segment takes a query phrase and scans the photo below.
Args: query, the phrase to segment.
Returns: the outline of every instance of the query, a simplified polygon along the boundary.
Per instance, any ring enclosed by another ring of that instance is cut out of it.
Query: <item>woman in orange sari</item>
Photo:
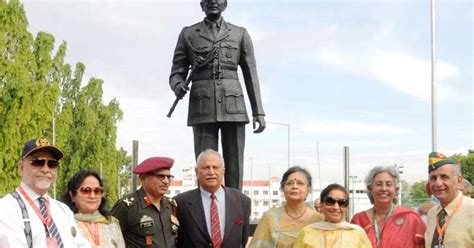
[[[396,206],[400,179],[397,168],[393,166],[377,166],[370,171],[365,180],[368,196],[374,207],[354,215],[351,222],[360,226],[364,229],[371,242],[373,247],[382,248],[407,248],[424,247],[424,234],[426,227],[419,215],[413,209]]]

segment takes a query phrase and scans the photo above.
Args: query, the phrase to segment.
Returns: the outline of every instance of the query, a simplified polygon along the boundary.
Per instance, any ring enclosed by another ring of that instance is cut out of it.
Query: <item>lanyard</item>
[[[45,219],[36,205],[30,197],[24,190],[20,185],[19,190],[21,194],[22,194],[33,209],[44,225],[47,230],[48,228],[46,227],[48,227],[51,221],[51,214],[49,210],[49,201],[46,197],[45,202],[46,206],[48,211],[47,210],[47,215]]]
[[[83,222],[86,227],[91,235],[92,238],[96,247],[100,247],[100,242],[99,227],[99,223],[93,223]]]
[[[381,232],[383,232],[383,230],[386,225],[386,224],[384,226],[381,231],[378,225],[378,223],[376,219],[375,212],[375,208],[374,206],[373,217],[373,223],[375,231],[376,241],[377,247],[380,247],[381,236]],[[393,213],[394,209],[394,205],[392,204],[388,214],[386,217],[386,223],[387,223],[391,217]]]
[[[445,224],[441,227],[440,227],[438,218],[436,216],[436,228],[439,236],[439,242],[442,242],[443,238],[444,240],[444,235],[447,229],[449,223],[452,218],[457,211],[458,211],[462,204],[462,200],[463,198],[461,197],[456,204],[451,215],[449,215],[445,222]],[[445,209],[444,211],[446,211]],[[447,215],[447,212],[446,213]]]

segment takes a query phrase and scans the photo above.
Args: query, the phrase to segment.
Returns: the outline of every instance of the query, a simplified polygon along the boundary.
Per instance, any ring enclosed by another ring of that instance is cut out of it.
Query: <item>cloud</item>
[[[302,128],[305,132],[313,134],[328,134],[351,135],[362,135],[385,134],[401,134],[412,133],[414,130],[409,129],[386,124],[371,123],[367,123],[355,121],[323,121],[319,122],[309,122],[304,124]]]
[[[378,50],[370,59],[370,71],[378,80],[403,93],[427,100],[431,99],[431,62],[427,60],[415,57],[405,52],[382,51]],[[451,88],[446,84],[441,84],[451,77],[455,76],[459,73],[459,69],[450,63],[443,61],[438,61],[436,69],[436,81],[439,85],[441,92],[449,92],[449,94],[438,94],[445,100],[456,96],[455,90]]]

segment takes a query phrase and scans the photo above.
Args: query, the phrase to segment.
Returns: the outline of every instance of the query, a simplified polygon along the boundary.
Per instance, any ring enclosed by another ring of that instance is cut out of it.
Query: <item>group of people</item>
[[[63,152],[43,138],[27,141],[24,146],[18,166],[22,181],[16,190],[0,199],[0,247],[204,247],[376,247],[474,247],[474,200],[463,194],[463,180],[459,166],[452,160],[439,153],[430,153],[428,189],[440,202],[429,210],[426,224],[414,210],[396,205],[400,179],[398,171],[394,166],[378,166],[370,170],[365,179],[368,195],[373,207],[365,211],[355,214],[349,223],[346,217],[350,193],[340,184],[331,184],[322,190],[320,197],[314,208],[307,205],[306,200],[312,189],[312,178],[307,170],[298,166],[291,167],[283,174],[280,184],[285,200],[285,205],[268,210],[260,220],[249,243],[250,227],[251,199],[236,189],[224,186],[225,165],[220,153],[210,149],[203,151],[198,157],[195,169],[198,185],[196,189],[181,193],[172,199],[165,196],[173,177],[171,169],[175,160],[164,157],[153,157],[145,160],[132,170],[139,175],[141,187],[115,203],[111,211],[107,211],[106,191],[100,175],[91,170],[79,170],[69,181],[59,202],[47,195],[56,179]]]

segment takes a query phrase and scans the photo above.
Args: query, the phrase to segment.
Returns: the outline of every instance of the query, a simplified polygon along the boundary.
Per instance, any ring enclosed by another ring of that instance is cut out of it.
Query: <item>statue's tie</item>
[[[221,241],[222,243],[220,228],[220,224],[215,194],[211,194],[211,228],[213,247],[216,248],[221,248]]]
[[[447,213],[444,208],[438,213],[437,218],[437,220],[440,228],[442,228],[444,225],[446,221]],[[437,245],[440,245],[440,241],[442,242],[443,237],[440,238],[438,233],[437,228],[435,228],[432,241],[431,246],[433,248]]]
[[[214,39],[217,37],[218,31],[217,24],[213,22],[211,22],[211,33]]]
[[[46,231],[47,233],[47,237],[51,237],[55,239],[57,243],[57,247],[64,248],[64,244],[63,243],[57,228],[52,217],[51,218],[51,219],[48,226]],[[38,199],[40,208],[40,212],[42,216],[46,219],[48,217],[48,213],[49,211],[48,207],[45,203],[45,198],[43,197],[39,197]]]

